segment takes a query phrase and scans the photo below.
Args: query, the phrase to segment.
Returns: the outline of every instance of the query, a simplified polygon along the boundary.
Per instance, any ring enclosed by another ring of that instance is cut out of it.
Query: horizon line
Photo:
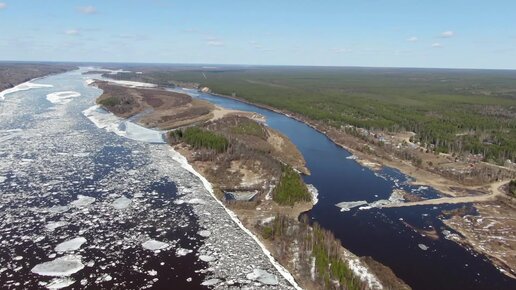
[[[329,68],[353,68],[386,69],[426,69],[449,70],[479,70],[502,71],[516,71],[516,68],[489,68],[467,67],[428,67],[406,66],[384,66],[340,65],[317,65],[295,64],[256,64],[234,63],[200,63],[194,62],[190,63],[174,62],[146,62],[114,61],[69,61],[71,60],[63,61],[41,60],[0,60],[0,63],[55,63],[78,64],[114,64],[137,65],[186,65],[195,66],[199,65],[224,66],[238,66],[261,67],[296,67]]]

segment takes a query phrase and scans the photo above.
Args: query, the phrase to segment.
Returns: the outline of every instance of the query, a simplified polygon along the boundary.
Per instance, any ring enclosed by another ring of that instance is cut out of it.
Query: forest
[[[346,124],[366,129],[392,132],[412,131],[417,134],[412,138],[435,152],[466,154],[482,154],[485,161],[502,164],[507,160],[516,161],[516,71],[485,70],[363,68],[322,67],[232,67],[205,69],[196,67],[176,69],[162,68],[157,71],[149,70],[142,77],[129,73],[121,74],[116,77],[127,79],[141,78],[169,86],[171,80],[184,83],[197,83],[202,87],[206,86],[216,93],[237,97],[256,103],[299,114],[338,128]]]

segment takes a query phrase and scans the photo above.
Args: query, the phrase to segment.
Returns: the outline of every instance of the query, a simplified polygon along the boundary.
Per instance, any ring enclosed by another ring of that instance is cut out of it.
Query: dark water
[[[308,214],[313,221],[332,231],[336,237],[342,241],[343,246],[360,256],[370,256],[391,268],[396,274],[414,289],[516,289],[516,281],[504,275],[490,263],[485,257],[463,248],[454,242],[444,239],[441,231],[447,228],[438,218],[442,210],[460,207],[462,205],[425,206],[398,208],[362,210],[355,209],[342,213],[335,203],[346,201],[365,200],[369,202],[389,197],[393,189],[398,188],[411,191],[427,198],[435,198],[440,194],[432,189],[414,187],[407,184],[408,178],[395,169],[387,168],[376,174],[352,160],[346,158],[350,153],[334,144],[327,137],[302,123],[277,113],[227,98],[199,93],[195,91],[185,91],[191,94],[225,108],[256,112],[265,116],[269,126],[288,136],[305,157],[311,175],[304,177],[305,182],[313,185],[319,190],[319,201]],[[439,239],[433,240],[418,233],[413,227],[421,229],[436,229],[439,234]],[[417,244],[424,244],[430,248],[426,251],[421,250]]]

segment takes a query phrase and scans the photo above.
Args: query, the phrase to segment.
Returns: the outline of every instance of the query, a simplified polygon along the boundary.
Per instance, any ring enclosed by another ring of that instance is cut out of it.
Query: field
[[[516,162],[516,71],[421,69],[360,68],[314,67],[230,67],[204,69],[200,67],[173,67],[162,66],[140,68],[144,73],[140,75],[128,73],[120,74],[117,78],[132,79],[143,79],[169,86],[172,80],[186,84],[197,83],[202,87],[209,87],[213,92],[237,97],[256,103],[270,106],[302,115],[314,120],[321,121],[338,128],[345,125],[351,125],[369,130],[394,132],[411,131],[416,133],[412,140],[421,142],[424,147],[436,152],[464,154],[481,154],[485,161],[502,164],[508,159]]]

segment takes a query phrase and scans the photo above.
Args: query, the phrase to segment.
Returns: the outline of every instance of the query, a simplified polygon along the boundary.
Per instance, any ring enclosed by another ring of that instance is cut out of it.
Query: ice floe
[[[181,256],[186,256],[188,254],[192,253],[193,251],[189,249],[179,248],[177,249],[176,250],[176,256],[180,257]]]
[[[63,242],[59,244],[55,247],[55,251],[58,252],[66,252],[78,250],[85,242],[86,244],[86,239],[83,237],[76,237],[76,238]]]
[[[63,105],[69,103],[74,98],[81,96],[81,94],[77,92],[73,91],[63,91],[61,92],[56,92],[48,94],[47,95],[46,97],[48,101],[54,104],[59,104]]]
[[[205,281],[201,283],[201,285],[206,286],[213,286],[220,283],[221,281],[220,279],[214,278],[212,279],[210,279]]]
[[[39,264],[32,268],[31,272],[44,276],[56,276],[58,277],[71,275],[83,269],[84,267],[79,256],[70,255],[57,258],[51,261]]]
[[[4,100],[6,95],[21,91],[23,91],[40,88],[48,88],[53,87],[53,85],[45,84],[39,84],[30,82],[26,82],[0,92],[0,100]]]
[[[357,201],[349,201],[338,203],[335,205],[341,209],[341,211],[349,211],[353,208],[359,207],[359,210],[365,210],[375,208],[382,208],[383,206],[395,204],[400,203],[404,200],[402,191],[395,189],[393,191],[388,199],[382,199],[369,203],[365,200]]]
[[[132,201],[126,197],[125,196],[121,196],[123,197],[117,198],[114,202],[113,200],[112,206],[116,209],[124,209],[130,206]]]
[[[142,242],[142,247],[148,250],[156,251],[168,248],[170,245],[167,243],[154,240],[151,239],[143,243]]]
[[[247,279],[256,281],[266,285],[276,285],[278,284],[278,280],[276,276],[264,270],[258,269],[254,269],[251,273],[247,274],[246,277]]]
[[[198,232],[199,235],[203,237],[209,237],[211,234],[212,233],[208,230],[202,230]]]
[[[69,277],[65,277],[61,278],[56,278],[52,280],[46,285],[44,286],[48,289],[60,289],[65,288],[72,285],[76,282],[75,280]]]
[[[45,229],[49,231],[53,231],[58,228],[63,226],[68,225],[68,222],[64,221],[58,221],[54,222],[49,222],[46,226],[45,224]]]
[[[349,211],[353,208],[358,207],[363,205],[368,204],[368,202],[364,200],[360,201],[341,202],[335,205],[340,208],[341,208],[341,211]]]
[[[72,202],[71,201],[71,205],[77,207],[84,207],[88,206],[96,201],[97,200],[93,197],[81,195],[78,195],[76,200]]]

